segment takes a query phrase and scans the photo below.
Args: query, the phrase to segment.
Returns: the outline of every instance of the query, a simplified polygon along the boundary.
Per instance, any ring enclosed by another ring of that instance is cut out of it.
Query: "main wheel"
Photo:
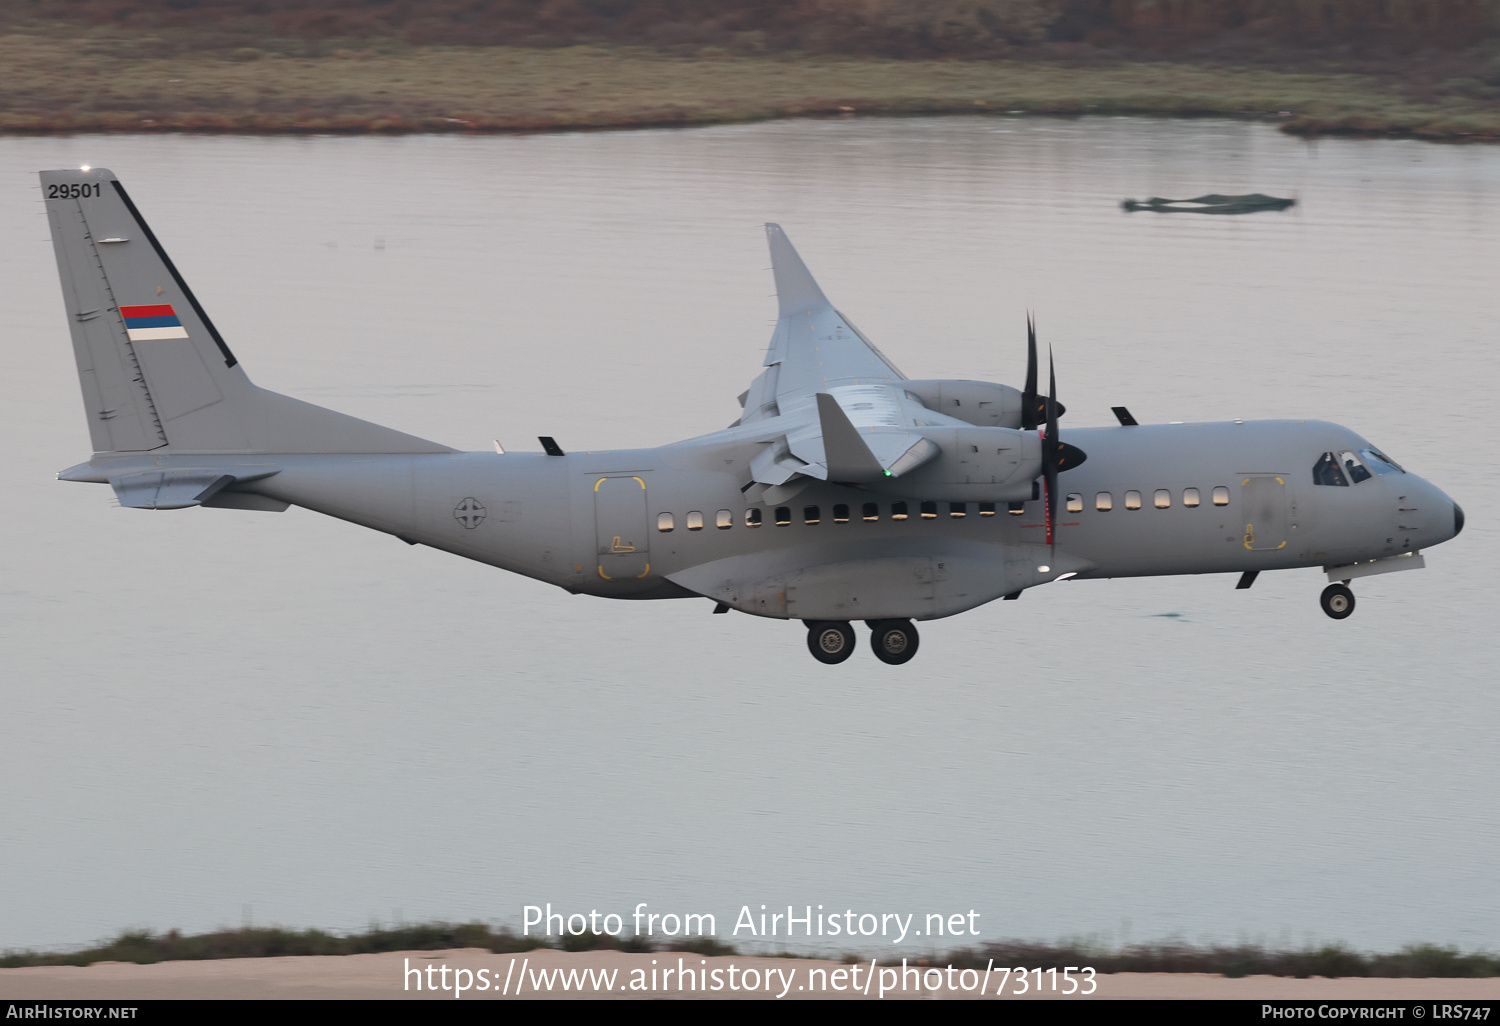
[[[919,634],[910,620],[886,620],[872,624],[871,646],[877,657],[885,663],[895,665],[903,664],[913,658],[919,648]]]
[[[816,622],[808,624],[807,644],[812,655],[821,662],[828,664],[836,664],[845,661],[853,652],[856,646],[856,637],[853,629],[848,622]]]
[[[1343,584],[1331,584],[1322,592],[1320,600],[1323,611],[1330,617],[1336,619],[1344,619],[1351,615],[1355,607],[1355,597],[1351,590]]]

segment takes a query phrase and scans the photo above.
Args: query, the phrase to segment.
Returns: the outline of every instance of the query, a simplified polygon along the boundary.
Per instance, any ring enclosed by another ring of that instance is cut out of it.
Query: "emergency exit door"
[[[1271,474],[1242,475],[1240,509],[1244,523],[1244,547],[1250,550],[1277,550],[1285,547],[1288,539],[1288,498],[1284,476]]]

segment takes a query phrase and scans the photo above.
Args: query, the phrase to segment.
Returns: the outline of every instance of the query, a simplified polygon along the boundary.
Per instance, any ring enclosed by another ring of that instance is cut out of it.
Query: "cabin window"
[[[674,528],[674,514],[667,512],[659,514],[657,520],[657,529],[662,533],[671,532]]]
[[[1069,513],[1081,513],[1083,510],[1083,497],[1081,493],[1068,493],[1065,500],[1066,508]]]
[[[995,515],[996,511],[995,503],[991,502],[982,502],[978,504],[978,514],[982,517],[991,517]]]
[[[877,503],[864,503],[862,507],[862,519],[868,522],[877,522],[879,519],[879,507]]]
[[[1141,508],[1142,502],[1141,492],[1134,490],[1128,490],[1125,494],[1125,498],[1124,505],[1127,510],[1137,510]]]
[[[891,508],[891,519],[903,521],[908,519],[908,507],[906,502],[893,502]]]
[[[1198,507],[1200,504],[1200,490],[1194,487],[1184,488],[1182,504],[1186,507]]]
[[[1024,501],[1012,501],[1007,504],[1007,510],[1010,515],[1017,516],[1022,516],[1025,512],[1025,505]]]
[[[1096,510],[1101,511],[1110,511],[1113,507],[1113,500],[1112,493],[1105,491],[1101,491],[1096,494]]]
[[[687,530],[692,531],[698,531],[702,529],[704,525],[704,517],[702,511],[691,511],[686,514],[685,522]]]
[[[965,517],[967,513],[966,504],[961,502],[949,503],[949,514],[951,518],[961,518]]]
[[[1154,503],[1155,507],[1161,509],[1170,508],[1171,504],[1171,492],[1167,489],[1157,489],[1154,493]]]
[[[731,511],[727,509],[720,509],[716,515],[716,527],[722,530],[731,528],[733,525],[733,515]]]
[[[1314,485],[1348,487],[1348,482],[1338,462],[1337,456],[1332,452],[1325,452],[1317,461],[1312,470]]]
[[[935,519],[937,516],[937,503],[932,501],[923,501],[920,505],[920,517],[923,519]]]
[[[820,510],[819,506],[813,505],[804,506],[804,520],[807,525],[816,525],[820,523]]]
[[[1229,503],[1229,492],[1227,486],[1215,486],[1212,493],[1212,501],[1215,506],[1227,506]]]
[[[835,523],[847,523],[850,519],[850,513],[849,506],[844,504],[836,504],[833,509],[833,518]]]
[[[777,507],[775,510],[775,522],[777,526],[785,526],[791,524],[791,512],[789,507]]]
[[[746,527],[753,528],[757,528],[762,525],[762,511],[758,508],[751,508],[746,510],[744,521]]]

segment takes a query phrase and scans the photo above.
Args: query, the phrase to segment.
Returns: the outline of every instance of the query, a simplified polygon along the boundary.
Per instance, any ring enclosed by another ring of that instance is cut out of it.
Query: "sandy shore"
[[[978,998],[979,973],[908,971],[903,990],[901,966],[878,963],[872,979],[868,962],[856,967],[829,961],[751,957],[702,957],[695,954],[537,951],[501,956],[480,949],[375,954],[165,962],[149,965],[101,963],[86,967],[33,967],[0,970],[0,1000],[77,999],[455,999],[454,983],[466,983],[461,1000],[490,1000],[520,997],[723,998],[877,998],[882,982],[887,986],[886,998]],[[1118,974],[1098,976],[1092,999],[1153,998],[1289,1000],[1500,1000],[1500,979],[1238,978],[1191,974]],[[1052,992],[1049,975],[1043,974],[1043,992],[1016,996],[1017,978],[1010,977],[1004,1000],[1079,999]],[[996,972],[985,987],[991,1000],[1002,977]]]

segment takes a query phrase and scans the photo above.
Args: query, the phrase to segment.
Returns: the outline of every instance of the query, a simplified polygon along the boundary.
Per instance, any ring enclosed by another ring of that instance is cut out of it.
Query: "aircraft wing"
[[[864,385],[905,381],[905,376],[829,302],[779,225],[766,225],[779,306],[779,318],[765,358],[765,369],[745,394],[743,424],[789,413],[795,406],[810,405],[814,395],[842,385]]]

